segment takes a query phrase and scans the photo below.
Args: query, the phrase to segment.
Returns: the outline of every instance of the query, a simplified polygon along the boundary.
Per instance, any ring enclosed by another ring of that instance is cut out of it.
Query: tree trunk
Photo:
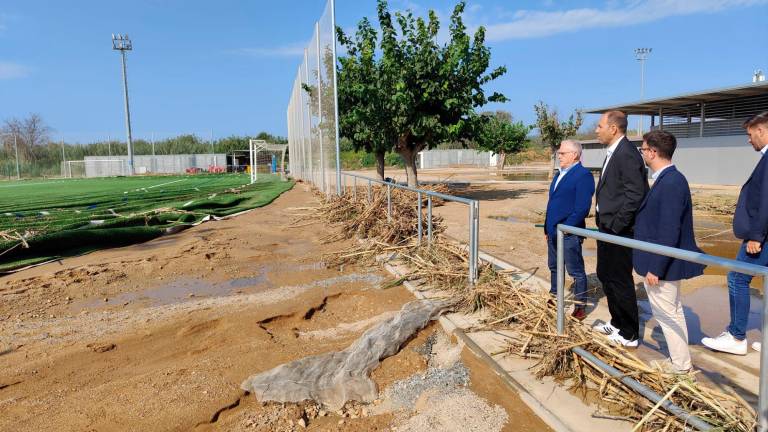
[[[410,146],[404,146],[396,149],[401,156],[404,162],[407,178],[407,183],[409,187],[418,187],[417,171],[416,164],[416,157],[419,151],[418,148],[420,147],[412,148],[408,147]]]
[[[498,155],[497,168],[498,171],[503,171],[505,165],[506,159],[506,153],[501,151]]]
[[[554,174],[556,170],[557,170],[559,166],[557,158],[557,148],[551,148],[552,156],[552,167],[549,171],[548,175],[548,179],[551,180],[554,178]]]
[[[384,175],[385,157],[385,153],[383,152],[376,152],[375,155],[376,159],[377,171],[378,178],[383,181],[385,179]]]

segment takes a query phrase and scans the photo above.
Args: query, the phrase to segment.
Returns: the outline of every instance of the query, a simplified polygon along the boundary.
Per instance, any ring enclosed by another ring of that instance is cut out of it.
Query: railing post
[[[418,245],[421,245],[422,235],[422,205],[421,192],[417,192],[417,198],[418,202],[417,204],[418,222],[418,226],[417,230],[418,234]]]
[[[479,201],[475,200],[472,204],[475,210],[474,213],[473,226],[474,236],[473,251],[474,257],[473,264],[473,271],[472,278],[474,283],[478,280],[479,264],[479,219],[480,215],[479,206]]]
[[[391,222],[391,212],[392,208],[391,195],[391,184],[387,183],[387,214],[388,222]]]
[[[357,186],[356,188],[357,181],[357,177],[353,177],[353,199],[356,203],[357,197]]]
[[[765,376],[768,371],[768,297],[765,296],[768,294],[768,275],[763,275],[763,317],[761,343],[762,343],[760,355],[760,370],[758,414],[758,431],[763,432],[768,431],[768,378]]]
[[[564,272],[564,233],[558,227],[557,231],[556,246],[557,249],[556,254],[556,266],[557,272],[556,276],[557,292],[557,298],[556,302],[557,308],[557,331],[559,336],[564,334],[565,321],[564,300],[564,281],[565,277]]]
[[[427,213],[428,225],[428,232],[427,236],[428,238],[428,243],[431,247],[432,243],[432,227],[433,229],[432,222],[432,199],[431,195],[428,195]]]
[[[372,188],[371,180],[368,180],[367,193],[368,202],[370,203],[372,201],[372,197],[371,192],[372,192],[371,188]]]

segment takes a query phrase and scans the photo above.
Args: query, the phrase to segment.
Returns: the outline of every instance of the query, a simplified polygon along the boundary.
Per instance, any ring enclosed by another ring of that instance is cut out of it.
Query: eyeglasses
[[[647,152],[655,152],[656,150],[656,149],[649,147],[640,147],[640,151],[644,153]]]
[[[559,151],[558,150],[557,155],[565,155],[571,153],[578,153],[575,151]]]

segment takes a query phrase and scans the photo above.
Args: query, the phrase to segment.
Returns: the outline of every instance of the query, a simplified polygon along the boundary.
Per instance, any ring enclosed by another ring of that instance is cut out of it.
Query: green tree
[[[359,22],[354,39],[346,36],[341,28],[337,28],[337,36],[339,43],[347,50],[347,56],[339,58],[338,75],[338,100],[340,116],[339,120],[340,134],[350,141],[355,151],[364,150],[375,155],[377,174],[380,179],[384,180],[385,155],[393,147],[393,140],[388,137],[385,112],[387,101],[386,89],[380,83],[382,69],[380,59],[376,58],[377,34],[366,17]]]
[[[490,151],[495,154],[499,155],[499,160],[497,164],[497,169],[503,170],[506,160],[506,155],[516,153],[523,149],[529,141],[528,135],[533,126],[527,126],[521,121],[513,122],[512,117],[508,112],[502,111],[498,111],[494,113],[484,113],[481,117],[482,124],[476,140],[479,147],[484,150]]]
[[[504,74],[507,69],[499,67],[487,72],[490,64],[490,51],[485,45],[485,28],[480,26],[471,39],[462,20],[465,3],[460,1],[455,7],[451,16],[449,29],[450,41],[442,45],[436,41],[440,25],[435,11],[429,11],[428,19],[414,18],[410,11],[395,14],[398,29],[396,29],[386,0],[378,0],[378,17],[381,30],[381,56],[378,81],[381,91],[379,95],[384,103],[379,112],[381,133],[394,144],[394,150],[401,155],[405,165],[409,186],[418,186],[415,158],[418,152],[446,141],[465,141],[476,137],[479,127],[479,117],[474,110],[490,102],[505,102],[507,98],[496,92],[487,98],[482,86]]]
[[[549,146],[552,156],[553,169],[548,173],[551,179],[557,166],[556,152],[563,140],[576,135],[583,121],[583,117],[581,111],[577,110],[569,116],[567,121],[560,121],[556,107],[551,110],[542,100],[534,107],[537,117],[536,126],[539,130],[541,139],[544,144]]]

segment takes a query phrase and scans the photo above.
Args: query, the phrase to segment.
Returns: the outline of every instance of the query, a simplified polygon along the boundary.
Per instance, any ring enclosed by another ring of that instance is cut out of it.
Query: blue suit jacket
[[[768,157],[763,155],[747,181],[742,188],[738,200],[733,222],[733,231],[736,237],[743,240],[752,240],[765,243],[768,233]]]
[[[696,252],[703,252],[696,246],[693,225],[691,194],[687,180],[673,165],[662,171],[642,203],[637,214],[634,235],[635,239]],[[645,276],[647,272],[651,272],[661,280],[673,281],[695,277],[702,274],[705,266],[698,264],[633,249],[633,263],[635,271],[641,276]]]
[[[561,173],[557,174],[550,185],[549,198],[547,205],[545,224],[545,233],[549,236],[556,236],[556,225],[561,224],[584,228],[585,224],[584,220],[588,216],[592,201],[592,196],[595,189],[595,182],[591,172],[579,163],[570,168],[555,190],[554,186]]]

